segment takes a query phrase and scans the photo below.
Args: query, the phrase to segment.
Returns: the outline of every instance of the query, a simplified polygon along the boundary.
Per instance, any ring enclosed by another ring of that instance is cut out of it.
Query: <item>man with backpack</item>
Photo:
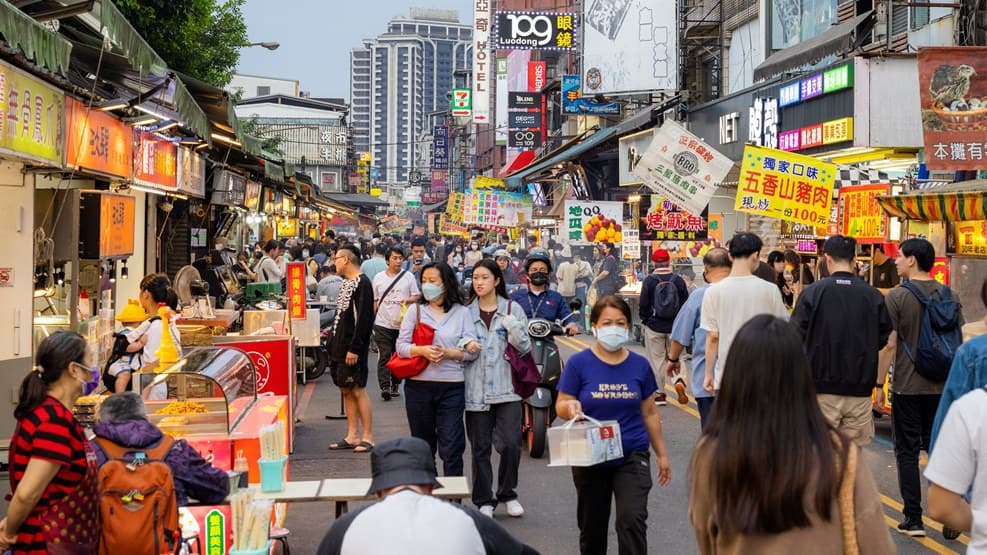
[[[655,395],[655,403],[660,406],[667,405],[667,398],[664,392],[665,380],[665,370],[668,360],[669,338],[676,316],[689,295],[686,283],[682,277],[672,272],[669,251],[660,248],[651,255],[656,268],[654,272],[646,277],[642,286],[639,304],[639,313],[643,324],[644,342],[647,355],[658,384],[658,390]],[[677,374],[673,376],[679,403],[685,405],[688,401],[684,380]]]
[[[905,282],[887,293],[886,304],[894,330],[881,357],[877,385],[882,385],[893,355],[894,368],[891,386],[893,437],[900,492],[904,503],[903,513],[906,518],[898,525],[898,531],[913,537],[926,536],[921,518],[922,510],[921,479],[919,469],[919,451],[929,448],[931,432],[943,389],[953,357],[962,340],[961,329],[963,322],[961,308],[949,288],[939,284],[929,275],[935,260],[935,252],[931,242],[920,238],[912,238],[900,243],[896,264],[898,273]]]
[[[184,440],[177,440],[166,434],[148,420],[144,402],[137,392],[124,392],[107,396],[100,406],[98,423],[94,428],[95,439],[92,443],[99,469],[99,485],[101,524],[100,554],[126,553],[136,555],[158,555],[165,552],[174,552],[174,533],[179,530],[178,507],[187,505],[190,497],[207,505],[221,503],[229,493],[229,479],[227,473],[208,462]]]

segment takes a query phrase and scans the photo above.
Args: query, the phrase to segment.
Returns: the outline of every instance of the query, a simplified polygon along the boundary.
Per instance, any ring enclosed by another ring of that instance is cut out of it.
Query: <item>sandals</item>
[[[366,441],[362,441],[354,447],[353,451],[356,453],[365,453],[370,452],[374,449],[374,444],[370,442]]]
[[[352,450],[356,448],[359,444],[352,444],[348,442],[345,438],[333,443],[329,444],[328,449],[331,450]]]

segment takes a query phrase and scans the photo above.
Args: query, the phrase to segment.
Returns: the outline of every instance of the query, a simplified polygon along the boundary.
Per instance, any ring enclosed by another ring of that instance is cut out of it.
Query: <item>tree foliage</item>
[[[240,9],[246,0],[115,0],[116,4],[127,19],[171,68],[221,88],[229,82],[239,62],[239,50],[248,43],[246,26]]]

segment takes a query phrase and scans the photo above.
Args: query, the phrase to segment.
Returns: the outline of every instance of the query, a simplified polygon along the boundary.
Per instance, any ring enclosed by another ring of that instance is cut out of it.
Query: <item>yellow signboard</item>
[[[778,150],[747,145],[744,151],[735,205],[735,210],[815,226],[825,226],[829,222],[835,177],[837,173],[836,166],[810,157]]]
[[[370,190],[370,195],[374,197],[380,197],[382,193],[382,188],[376,187],[371,187]]]
[[[7,150],[35,159],[49,161],[61,165],[65,113],[64,94],[38,80],[7,65],[0,63],[0,150]]]
[[[956,222],[955,227],[955,254],[969,256],[987,256],[987,220],[979,220],[975,221],[966,221]]]
[[[474,188],[506,188],[506,183],[502,180],[480,175],[475,177]]]
[[[822,143],[825,145],[853,140],[853,117],[842,118],[822,123]]]

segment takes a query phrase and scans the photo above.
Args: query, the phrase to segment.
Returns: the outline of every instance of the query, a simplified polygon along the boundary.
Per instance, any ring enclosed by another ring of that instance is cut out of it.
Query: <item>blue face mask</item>
[[[443,294],[444,290],[442,286],[437,285],[428,283],[422,285],[422,293],[424,297],[428,301],[432,301],[438,298]]]
[[[606,350],[610,352],[617,352],[624,344],[628,342],[629,334],[627,328],[620,326],[605,326],[596,329],[597,342]]]

